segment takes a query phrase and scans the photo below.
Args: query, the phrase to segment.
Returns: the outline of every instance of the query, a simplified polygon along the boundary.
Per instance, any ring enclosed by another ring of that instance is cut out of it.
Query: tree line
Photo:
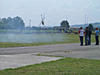
[[[24,29],[25,28],[25,24],[22,18],[18,16],[17,16],[13,18],[10,17],[6,18],[1,18],[0,21],[0,29]]]

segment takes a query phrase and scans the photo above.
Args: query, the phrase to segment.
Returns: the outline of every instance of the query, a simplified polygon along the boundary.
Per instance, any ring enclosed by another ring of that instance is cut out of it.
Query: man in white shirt
[[[83,43],[84,31],[82,27],[81,26],[79,32],[80,40],[80,44],[81,42],[80,46],[83,46]]]

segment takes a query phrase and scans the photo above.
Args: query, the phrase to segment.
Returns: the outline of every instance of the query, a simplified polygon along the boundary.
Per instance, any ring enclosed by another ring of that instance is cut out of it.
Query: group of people
[[[91,45],[91,39],[92,29],[90,27],[86,27],[85,30],[81,27],[80,26],[79,32],[80,42],[80,46],[83,46],[83,39],[85,35],[85,45],[88,46],[86,45]],[[95,30],[95,36],[96,44],[94,45],[99,45],[99,29],[97,27]]]

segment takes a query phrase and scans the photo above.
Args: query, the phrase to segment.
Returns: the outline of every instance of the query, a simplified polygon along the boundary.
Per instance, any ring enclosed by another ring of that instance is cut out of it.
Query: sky
[[[86,22],[91,23],[96,22],[100,22],[100,0],[0,0],[0,16],[1,18],[10,17],[14,17],[18,16],[22,17],[22,18],[24,21],[26,26],[30,26],[29,21],[31,18],[31,26],[39,26],[41,21],[41,14],[42,14],[44,18],[44,14],[45,16],[45,25],[48,26],[59,26],[62,20],[63,20],[67,19],[70,25],[83,24]],[[87,21],[84,20],[87,19]]]

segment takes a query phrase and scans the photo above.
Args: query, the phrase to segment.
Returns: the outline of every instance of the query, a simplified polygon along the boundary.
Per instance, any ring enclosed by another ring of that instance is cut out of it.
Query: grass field
[[[64,34],[64,38],[65,36],[64,41],[57,42],[57,41],[48,42],[40,43],[10,43],[6,42],[8,43],[4,42],[0,42],[0,47],[4,48],[7,47],[19,47],[28,46],[32,46],[45,45],[53,44],[57,44],[70,43],[79,43],[80,41],[79,42],[79,38],[78,34]],[[95,41],[95,37],[96,36],[92,35],[92,43],[96,42]],[[85,41],[85,40],[84,39],[84,41]]]
[[[66,58],[62,59],[55,61],[48,62],[40,64],[32,65],[19,68],[13,69],[8,69],[0,71],[0,75],[100,75],[100,60],[95,60],[83,59],[69,58]],[[69,43],[79,43],[79,36],[76,34],[65,34],[65,37],[69,37],[69,39],[63,39],[66,41],[60,42],[56,42],[40,43],[2,43],[1,41],[0,46],[1,47],[15,47],[30,46],[36,46],[41,45],[54,44]],[[94,35],[92,35],[92,43],[96,42],[95,41]]]
[[[56,41],[46,42],[32,43],[14,43],[4,42],[0,42],[0,47],[5,47],[3,48],[8,47],[17,47],[30,46],[35,46],[42,45],[55,44],[68,43],[78,43],[79,42],[79,38],[78,35],[70,34],[61,34],[65,36],[62,37],[64,37],[63,41]],[[48,40],[49,40],[49,39],[48,38]]]
[[[40,64],[32,65],[28,66],[15,69],[8,69],[0,71],[0,75],[100,75],[100,60],[93,60],[83,59],[69,58],[66,58],[62,59],[55,61],[48,62]]]

